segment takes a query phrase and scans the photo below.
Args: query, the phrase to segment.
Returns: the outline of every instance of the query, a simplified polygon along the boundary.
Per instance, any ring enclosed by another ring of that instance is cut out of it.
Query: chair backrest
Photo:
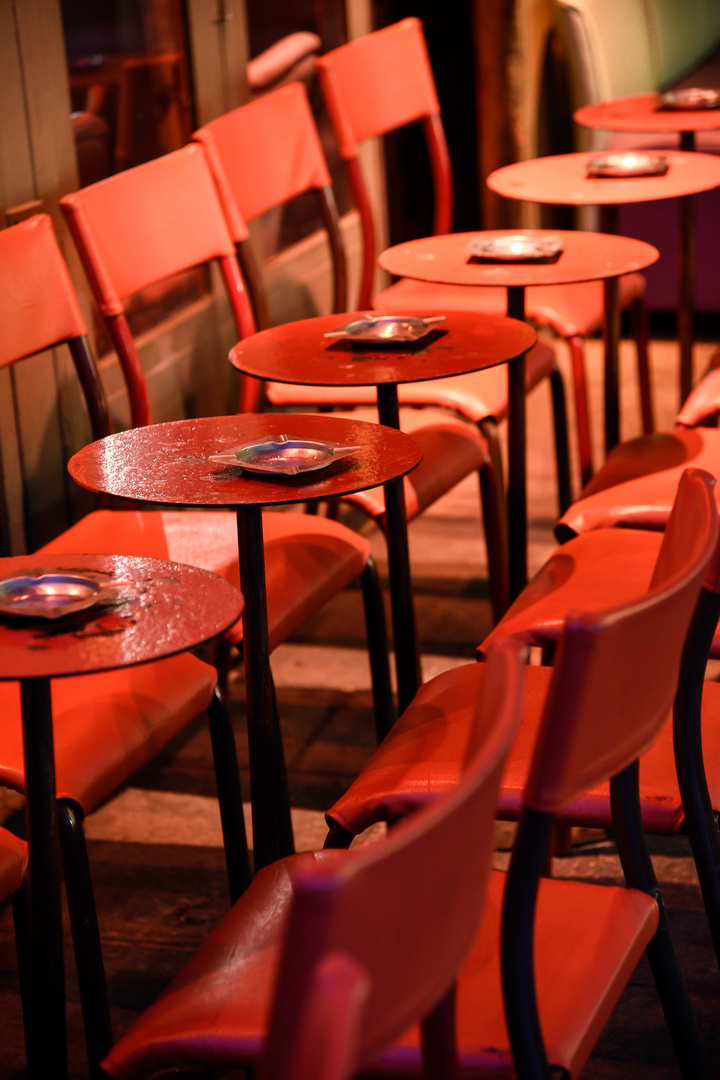
[[[247,238],[245,223],[306,193],[316,197],[331,249],[334,288],[333,311],[345,311],[346,299],[345,255],[340,233],[338,215],[330,176],[305,86],[296,81],[219,117],[196,131],[192,137],[205,148],[227,216],[229,225],[253,297],[259,329],[269,326],[269,317],[259,268]]]
[[[359,308],[369,306],[375,267],[375,229],[370,201],[359,164],[359,145],[367,138],[385,135],[411,123],[421,121],[427,142],[434,188],[434,233],[443,234],[451,231],[453,212],[453,184],[451,167],[435,84],[421,21],[412,17],[354,40],[318,58],[317,73],[362,221],[364,249],[363,270]]]
[[[637,783],[637,760],[651,745],[670,713],[676,693],[684,648],[704,581],[715,583],[720,532],[713,490],[714,478],[702,470],[690,469],[683,474],[648,592],[636,601],[606,612],[569,614],[557,650],[523,798],[523,811],[510,865],[504,903],[502,952],[504,996],[508,1026],[519,1075],[529,1063],[546,1062],[534,989],[533,948],[534,904],[555,813],[591,788],[610,778],[613,789],[613,817],[622,863],[628,883],[654,894],[657,886],[644,844]]]
[[[104,318],[121,363],[130,399],[133,426],[150,423],[150,408],[146,384],[135,345],[125,317],[125,303],[131,295],[183,271],[217,260],[224,279],[240,338],[255,331],[254,319],[221,203],[202,147],[193,144],[108,178],[59,200],[68,222],[97,305]]]
[[[475,937],[483,907],[494,837],[493,823],[497,791],[504,760],[518,720],[523,686],[523,652],[518,642],[504,638],[489,658],[487,675],[477,709],[473,742],[459,788],[391,831],[385,840],[333,865],[315,865],[298,884],[287,927],[262,1075],[274,1078],[341,1080],[362,1068],[414,1022],[428,1017],[446,998]]]
[[[671,710],[677,686],[684,643],[705,577],[717,566],[718,524],[712,477],[701,470],[689,469],[683,474],[659,552],[649,591],[634,604],[593,616],[569,615],[554,665],[553,678],[524,795],[524,804],[541,812],[552,814],[598,783],[618,773],[648,749]]]
[[[108,408],[88,344],[85,324],[71,279],[48,215],[40,214],[0,231],[0,367],[7,366],[34,354],[61,344],[68,344],[85,399],[94,439],[103,437],[111,431]]]

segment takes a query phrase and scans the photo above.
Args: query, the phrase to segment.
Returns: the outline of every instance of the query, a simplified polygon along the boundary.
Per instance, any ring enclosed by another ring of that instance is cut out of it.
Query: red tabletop
[[[559,258],[552,262],[497,263],[469,261],[468,244],[478,236],[517,232],[518,230],[496,230],[486,233],[460,233],[418,239],[386,249],[379,257],[379,264],[387,271],[396,275],[440,283],[459,285],[521,287],[572,283],[613,277],[645,268],[655,262],[658,257],[657,249],[644,242],[608,234],[557,230],[531,230],[532,235],[560,237],[563,249]],[[718,177],[720,181],[720,160],[718,160]],[[597,181],[604,184],[612,181]]]
[[[410,436],[380,425],[321,414],[274,414],[266,413],[182,420],[120,432],[88,445],[73,456],[68,467],[73,478],[83,487],[125,498],[163,504],[226,507],[279,505],[326,499],[367,489],[410,472],[421,461],[421,449]],[[240,468],[209,462],[209,456],[254,440],[277,439],[282,433],[291,438],[307,438],[361,446],[361,450],[318,471],[285,477],[245,473]]]
[[[644,133],[672,133],[686,131],[701,132],[720,128],[720,109],[677,110],[658,107],[660,94],[656,92],[630,96],[583,106],[574,113],[574,120],[580,125],[595,129]]]
[[[32,576],[60,570],[86,574],[99,580],[123,582],[109,602],[52,620],[0,615],[0,681],[56,677],[116,669],[170,656],[203,643],[222,633],[240,617],[243,604],[241,591],[225,579],[202,569],[157,559],[85,554],[44,554],[0,559],[0,579],[19,576]]]
[[[587,161],[599,156],[599,152],[581,152],[534,159],[515,163],[492,172],[486,180],[490,189],[505,197],[534,202],[568,205],[607,205],[656,200],[694,194],[720,186],[720,157],[710,154],[676,151],[663,151],[669,166],[665,175],[642,177],[586,177]]]
[[[532,348],[536,341],[536,334],[526,323],[506,317],[465,312],[448,312],[446,320],[410,348],[396,346],[375,348],[342,340],[326,340],[323,335],[364,314],[358,312],[312,318],[274,327],[246,338],[233,347],[230,354],[231,363],[245,374],[273,381],[322,386],[357,386],[404,383],[442,378],[474,371],[508,361]]]

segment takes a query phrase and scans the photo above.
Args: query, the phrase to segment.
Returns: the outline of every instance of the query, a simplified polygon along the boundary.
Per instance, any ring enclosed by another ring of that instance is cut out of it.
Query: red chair
[[[720,468],[720,434],[716,429],[720,406],[720,370],[713,366],[693,388],[677,416],[675,428],[670,431],[642,436],[617,445],[610,453],[607,460],[583,491],[581,496],[562,516],[555,529],[560,542],[599,527],[620,526],[643,529],[662,529],[667,519],[682,471],[691,466],[706,469],[716,476]]]
[[[135,426],[151,420],[146,382],[124,311],[128,296],[188,268],[218,260],[225,281],[239,338],[254,331],[254,321],[225,220],[201,146],[189,146],[65,197],[59,203],[67,219],[96,301],[104,318],[124,371]],[[368,540],[337,522],[298,513],[263,514],[265,543],[270,649],[274,648],[348,584],[359,578],[363,590],[378,731],[387,730],[393,716],[380,588]],[[93,551],[156,555],[220,572],[239,584],[236,518],[226,511],[202,511],[202,517],[182,511],[143,512],[115,511],[79,522],[67,535],[74,544],[90,544]],[[242,626],[239,622],[224,639],[241,648]]]
[[[386,840],[362,852],[306,852],[260,871],[249,891],[200,948],[164,994],[116,1045],[102,1066],[110,1076],[141,1076],[169,1067],[229,1066],[250,1065],[262,1056],[261,1075],[274,1078],[300,1076],[311,1066],[313,1075],[342,1078],[366,1067],[413,1023],[422,1020],[429,1064],[436,1053],[438,1066],[451,1047],[442,1040],[443,1018],[452,1013],[452,989],[456,975],[472,944],[482,912],[492,852],[494,802],[503,762],[514,730],[522,696],[523,667],[520,647],[509,641],[500,646],[489,663],[486,690],[477,704],[473,741],[458,790]],[[336,1074],[333,1059],[337,1053],[348,1065]],[[467,861],[463,850],[473,850],[473,858]]]
[[[685,828],[691,843],[717,956],[720,964],[720,841],[714,816],[720,811],[720,685],[704,681],[706,662],[720,612],[719,551],[705,574],[702,594],[687,644],[672,725],[667,724],[640,762],[640,798],[644,827],[648,833],[670,836]],[[699,526],[688,500],[688,477],[698,470],[690,470],[682,481],[665,534],[604,528],[574,539],[558,549],[533,579],[479,649],[484,654],[495,639],[510,635],[550,653],[560,640],[569,611],[604,611],[608,605],[625,604],[656,581],[664,562],[673,557],[674,548],[692,541]],[[420,799],[452,782],[457,773],[455,756],[461,746],[476,680],[483,677],[470,666],[440,677],[422,689],[415,710],[406,712],[346,794],[330,809],[329,818],[335,825],[333,843],[345,842],[377,820],[401,816]],[[535,667],[528,672],[528,696],[520,731],[512,750],[500,793],[498,818],[516,820],[542,704],[534,694]],[[587,791],[558,814],[558,824],[610,829],[612,817],[607,783]],[[439,695],[443,703],[443,727],[440,739],[435,702]],[[657,657],[652,645],[641,662],[654,669]]]
[[[468,310],[499,313],[506,310],[506,290],[445,286],[403,279],[372,297],[375,268],[375,228],[370,201],[360,165],[359,148],[366,138],[383,135],[415,122],[421,122],[429,153],[435,201],[433,234],[446,234],[453,229],[453,178],[434,80],[420,20],[411,17],[339,47],[317,59],[318,75],[363,224],[364,265],[359,307],[371,306],[382,311]],[[527,318],[550,327],[571,346],[582,482],[590,477],[592,469],[582,338],[599,331],[603,324],[603,287],[601,282],[526,289]],[[502,370],[464,377],[462,384],[448,382],[448,392],[454,391],[452,407],[466,409],[470,419],[499,421],[507,414],[507,372]],[[644,430],[652,430],[647,352],[647,334],[643,300],[645,280],[637,273],[620,279],[621,307],[634,307],[638,322],[638,355],[644,399]],[[527,357],[527,383],[529,391],[547,376],[553,380],[556,437],[565,420],[557,399],[562,399],[562,381],[550,349],[540,345]],[[440,404],[445,387],[435,384],[415,384],[407,390],[423,403]],[[567,505],[563,474],[566,469],[558,443],[558,461],[561,507]],[[483,429],[489,438],[492,429],[483,422]]]
[[[344,248],[330,176],[304,85],[293,83],[211,121],[192,136],[205,147],[253,301],[260,329],[271,325],[261,271],[247,236],[246,223],[309,192],[315,198],[325,226],[333,274],[333,311],[346,311],[346,269]],[[414,436],[423,448],[423,462],[405,481],[405,499],[409,520],[417,515],[474,470],[479,473],[489,568],[489,580],[495,620],[506,610],[508,601],[505,509],[501,473],[492,458],[485,438],[469,425],[438,410],[401,408],[400,427]],[[266,402],[276,408],[355,408],[360,404],[374,407],[359,414],[364,419],[377,419],[375,387],[324,388],[271,382],[265,384],[244,376],[241,389],[241,405],[244,410],[256,410]],[[384,492],[380,488],[346,497],[343,501],[357,507],[385,530]],[[399,386],[400,401],[408,390],[408,386]]]
[[[320,1076],[339,1077],[346,1066],[366,1073],[418,1075],[424,1062],[427,1076],[523,1077],[578,1076],[645,948],[648,952],[685,1078],[711,1075],[673,950],[637,811],[637,758],[657,736],[675,693],[685,634],[695,609],[705,568],[718,543],[718,520],[709,478],[697,473],[687,480],[687,504],[699,529],[667,552],[650,592],[619,609],[568,618],[554,668],[525,668],[543,713],[522,796],[522,818],[508,873],[491,873],[482,923],[457,979],[456,993],[445,997],[430,1026],[406,1029],[412,1015],[425,1015],[441,998],[430,991],[424,964],[431,955],[430,972],[442,965],[445,989],[468,947],[452,938],[468,930],[466,905],[478,892],[487,857],[489,820],[466,810],[456,815],[474,784],[461,765],[499,737],[491,702],[511,691],[503,709],[515,710],[519,670],[499,665],[519,662],[518,643],[496,640],[487,663],[460,668],[472,682],[461,741],[449,735],[455,689],[444,675],[426,685],[399,723],[407,732],[413,721],[425,725],[426,775],[450,741],[455,770],[442,795],[427,786],[415,802],[418,812],[389,832],[387,839],[362,851],[310,853],[267,867],[157,1000],[122,1037],[102,1065],[115,1080],[129,1080],[169,1068],[248,1067],[265,1051],[265,1076],[304,1075],[309,1053],[320,1054]],[[629,888],[539,877],[556,815],[584,791],[613,775],[615,826]],[[320,1017],[316,999],[327,1000],[327,984],[341,986],[341,998]],[[655,649],[657,667],[636,662],[649,649]],[[422,770],[421,758],[405,757],[405,767]],[[409,842],[417,845],[418,865],[411,866]]]

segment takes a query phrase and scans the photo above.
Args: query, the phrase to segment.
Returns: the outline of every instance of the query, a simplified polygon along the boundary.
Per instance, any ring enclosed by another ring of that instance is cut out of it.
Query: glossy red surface
[[[53,620],[0,615],[0,680],[65,676],[114,669],[174,655],[217,636],[237,620],[243,607],[241,591],[225,579],[198,568],[157,559],[102,555],[45,554],[0,558],[0,578],[31,576],[60,569],[83,573],[99,573],[123,584],[110,602]]]
[[[658,108],[660,93],[652,92],[583,106],[574,113],[574,120],[580,125],[591,128],[612,131],[667,133],[686,131],[706,131],[720,128],[720,109],[679,110]]]
[[[506,362],[531,348],[536,343],[536,334],[526,323],[508,317],[467,312],[448,312],[446,320],[410,348],[397,346],[372,347],[343,340],[327,340],[322,336],[365,314],[360,312],[312,318],[274,327],[246,338],[233,347],[230,354],[231,363],[242,372],[272,381],[328,386],[397,384],[434,379],[471,372]]]
[[[515,163],[492,172],[486,180],[490,189],[508,198],[554,204],[577,205],[621,204],[690,195],[720,186],[720,158],[716,155],[675,151],[663,151],[669,166],[666,174],[647,177],[586,177],[587,161],[602,155],[598,151],[574,153],[534,159]]]
[[[378,257],[381,267],[396,275],[447,284],[482,286],[525,286],[562,284],[607,278],[643,269],[656,261],[659,252],[645,242],[600,233],[554,230],[523,230],[534,235],[560,237],[563,251],[555,262],[498,263],[469,261],[468,245],[477,237],[515,232],[519,230],[494,230],[486,233],[460,233],[419,239],[389,248]],[[720,182],[720,160],[718,160],[718,178]],[[597,183],[605,184],[612,181],[602,180]]]
[[[125,498],[174,505],[225,506],[290,504],[366,490],[412,471],[421,460],[421,450],[413,438],[389,427],[322,414],[240,414],[232,416],[183,420],[124,431],[88,445],[73,456],[68,467],[73,478],[83,487]],[[208,460],[211,455],[253,440],[276,439],[282,434],[295,438],[308,438],[360,446],[362,450],[319,471],[288,477],[244,473],[239,467],[220,465]]]

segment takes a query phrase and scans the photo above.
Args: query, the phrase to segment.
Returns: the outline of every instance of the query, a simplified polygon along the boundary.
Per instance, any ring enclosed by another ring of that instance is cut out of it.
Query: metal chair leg
[[[374,561],[370,556],[360,578],[365,616],[367,640],[371,672],[376,730],[379,743],[389,731],[397,717],[392,692],[388,652],[388,643],[386,621],[381,587],[378,572]]]
[[[101,1080],[103,1075],[99,1064],[109,1051],[113,1042],[108,998],[97,914],[81,814],[77,806],[69,801],[61,799],[57,805],[63,867],[88,1056],[91,1076],[96,1080]]]
[[[559,511],[561,517],[572,503],[567,425],[567,415],[564,382],[559,367],[555,364],[551,377],[551,384],[558,485]]]
[[[220,693],[216,690],[208,710],[208,715],[224,846],[231,902],[235,902],[248,886],[252,878],[244,816],[237,752],[232,725]]]

